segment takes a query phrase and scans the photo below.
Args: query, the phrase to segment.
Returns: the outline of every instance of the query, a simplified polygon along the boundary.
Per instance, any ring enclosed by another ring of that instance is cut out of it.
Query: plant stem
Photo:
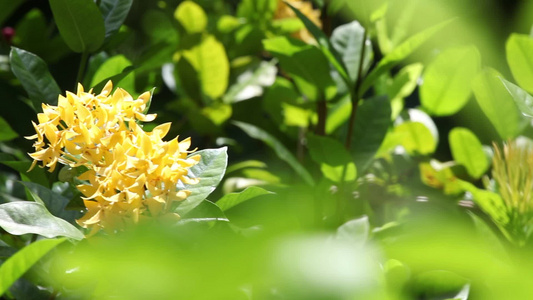
[[[317,102],[317,106],[318,120],[316,131],[316,135],[324,136],[326,133],[326,128],[327,108],[327,102],[324,100],[322,100]]]
[[[76,79],[76,85],[81,82],[85,73],[86,65],[87,67],[88,57],[89,56],[88,52],[83,52],[81,57],[80,64],[78,71],[78,73]],[[76,86],[74,90],[76,90],[77,86]]]
[[[364,59],[365,55],[367,34],[367,30],[364,28],[362,43],[361,48],[362,46],[361,53],[359,63],[358,72],[358,76],[353,91],[350,92],[352,107],[348,128],[348,134],[347,134],[345,147],[349,150],[351,146],[352,141],[353,129],[355,122],[358,106],[361,97],[359,97],[360,87],[362,83]]]

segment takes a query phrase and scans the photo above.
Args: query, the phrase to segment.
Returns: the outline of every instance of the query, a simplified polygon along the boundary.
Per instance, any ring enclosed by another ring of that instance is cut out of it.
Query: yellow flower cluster
[[[152,217],[179,218],[171,209],[175,201],[184,200],[191,192],[177,189],[176,183],[195,184],[199,179],[188,177],[188,169],[199,162],[200,155],[189,156],[190,138],[179,142],[177,137],[169,141],[162,140],[170,129],[170,123],[161,124],[149,132],[145,132],[137,122],[148,122],[155,119],[156,114],[144,114],[151,96],[149,92],[145,92],[136,99],[123,89],[118,88],[112,93],[112,83],[108,82],[100,94],[96,95],[92,91],[84,92],[83,86],[79,83],[77,93],[66,92],[66,96],[59,95],[57,106],[42,104],[43,113],[38,114],[38,124],[32,123],[37,133],[27,139],[35,139],[34,146],[36,152],[28,154],[34,159],[32,167],[39,161],[53,172],[58,162],[73,167],[86,167],[86,171],[77,178],[86,182],[77,186],[82,193],[87,212],[82,218],[77,221],[80,226],[91,229],[91,235],[102,229],[112,232],[122,229],[129,224],[136,223],[142,218]]]
[[[312,3],[302,0],[287,0],[288,3],[297,9],[316,25],[321,28],[322,24],[320,18],[320,11],[313,9]],[[297,18],[297,17],[293,10],[282,0],[278,0],[277,7],[274,15],[274,19]],[[294,37],[299,39],[307,43],[311,44],[315,42],[313,37],[307,29],[303,28],[293,34]]]

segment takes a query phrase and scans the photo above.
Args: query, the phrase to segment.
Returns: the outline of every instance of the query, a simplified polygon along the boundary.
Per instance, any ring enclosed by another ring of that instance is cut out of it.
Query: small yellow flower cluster
[[[146,132],[139,126],[138,121],[148,122],[155,119],[156,114],[144,114],[151,96],[149,92],[145,92],[136,99],[123,89],[118,88],[111,95],[112,83],[108,82],[99,95],[84,91],[80,83],[76,95],[67,91],[66,96],[59,95],[57,106],[42,104],[43,113],[38,114],[38,124],[32,123],[37,133],[27,139],[37,139],[34,143],[35,153],[28,154],[34,159],[32,167],[39,161],[53,172],[58,162],[73,167],[83,166],[88,170],[77,178],[86,182],[77,186],[84,196],[84,203],[88,211],[82,218],[77,221],[80,226],[91,229],[91,235],[102,229],[113,232],[147,217],[180,218],[170,210],[174,202],[184,200],[191,192],[177,189],[176,183],[195,184],[199,179],[188,177],[188,169],[199,162],[200,155],[189,156],[190,137],[178,143],[177,137],[168,142],[162,140],[170,128],[170,123],[161,124],[150,132]]]
[[[322,24],[320,18],[320,11],[313,9],[312,3],[302,0],[287,0],[288,3],[297,9],[316,25],[321,28]],[[274,15],[274,19],[296,18],[297,16],[289,6],[282,0],[278,0],[277,8]],[[303,28],[293,34],[294,37],[299,39],[307,43],[311,44],[316,43],[314,39],[307,29]]]

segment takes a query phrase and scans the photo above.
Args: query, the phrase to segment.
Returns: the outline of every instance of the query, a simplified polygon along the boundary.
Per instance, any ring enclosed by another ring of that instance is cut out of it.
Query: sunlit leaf
[[[356,179],[357,173],[356,167],[349,153],[344,146],[344,145],[335,139],[327,137],[313,135],[309,135],[307,140],[308,144],[308,148],[312,159],[320,165],[321,170],[325,177],[334,182],[352,181]]]
[[[44,256],[54,248],[65,241],[67,239],[61,238],[63,239],[44,239],[33,243],[25,247],[13,255],[0,266],[0,295],[3,295],[15,281],[21,277]]]
[[[510,36],[506,44],[506,55],[509,66],[514,77],[519,85],[524,89],[530,93],[533,93],[533,38],[524,34],[517,34],[515,33]]]
[[[428,65],[424,74],[424,80],[420,90],[420,97],[422,105],[430,114],[437,116],[442,116],[451,115],[459,111],[466,103],[470,97],[471,93],[471,80],[478,74],[481,63],[481,57],[479,52],[474,46],[468,46],[464,47],[448,49],[442,53],[432,62]]]
[[[525,125],[524,120],[519,111],[512,97],[509,93],[500,79],[501,75],[493,69],[486,69],[476,76],[471,84],[478,103],[482,110],[499,134],[502,139],[512,138],[517,136],[521,132]]]
[[[518,86],[502,78],[501,79],[502,81],[518,107],[523,114],[529,117],[533,118],[533,97],[524,90]]]
[[[273,193],[262,188],[253,186],[247,188],[243,191],[238,193],[231,193],[226,195],[217,201],[216,203],[222,211],[228,210],[242,203],[261,196],[268,195]]]
[[[454,160],[458,163],[463,165],[471,176],[476,179],[480,178],[487,170],[489,166],[489,162],[484,153],[482,145],[478,138],[469,130],[466,128],[455,127],[449,134],[449,143]]]
[[[2,204],[0,206],[0,226],[6,231],[13,235],[36,234],[51,238],[60,236],[80,240],[85,238],[81,231],[65,220],[55,217],[48,211],[44,205],[39,203],[26,201],[18,201]]]
[[[312,185],[314,184],[314,180],[309,173],[298,161],[290,151],[280,142],[274,137],[268,133],[261,129],[253,125],[241,122],[234,121],[233,124],[234,124],[241,129],[251,137],[262,141],[272,148],[278,156],[281,159],[288,163],[293,169],[307,184]]]
[[[177,214],[184,215],[190,211],[198,205],[212,193],[218,185],[224,176],[227,165],[227,147],[223,147],[218,149],[206,149],[196,152],[190,155],[201,155],[201,159],[200,162],[189,169],[189,174],[191,177],[200,179],[199,183],[195,184],[185,184],[180,181],[177,185],[179,189],[191,191],[191,194],[184,200],[180,203],[176,210]]]
[[[114,76],[121,74],[127,68],[132,66],[132,63],[123,55],[117,55],[107,59],[97,70],[92,78],[90,86],[93,87],[97,85],[101,82],[108,80]],[[128,73],[128,74],[119,80],[113,81],[114,87],[120,87],[124,89],[130,93],[134,93],[135,89],[135,77],[132,71]],[[99,91],[97,88],[97,92]]]
[[[56,105],[57,103],[58,97],[61,93],[59,87],[49,71],[46,63],[37,56],[24,50],[13,47],[12,46],[10,54],[10,62],[12,71],[19,80],[31,99],[34,107],[37,111],[41,111],[41,103]]]
[[[103,44],[106,32],[103,16],[93,0],[49,0],[51,9],[56,23],[60,33],[68,46],[75,52],[92,52],[97,50]]]
[[[183,1],[177,8],[174,14],[175,19],[178,20],[188,33],[198,33],[204,31],[207,25],[207,17],[204,11],[201,6],[192,1]]]
[[[223,100],[228,103],[236,102],[245,100],[260,96],[263,94],[263,88],[273,85],[277,72],[275,65],[278,61],[274,59],[269,62],[262,62],[253,70],[246,71],[237,78],[237,82],[228,89],[227,93],[223,96]]]

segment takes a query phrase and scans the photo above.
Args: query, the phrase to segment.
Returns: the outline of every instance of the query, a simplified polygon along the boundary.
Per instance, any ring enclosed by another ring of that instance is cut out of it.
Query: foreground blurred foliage
[[[493,1],[345,0],[192,0],[144,1],[122,0],[17,0],[0,2],[0,88],[5,104],[0,112],[0,294],[7,299],[467,299],[528,299],[532,293],[532,198],[533,39],[528,33],[532,18],[526,13],[506,17]]]

